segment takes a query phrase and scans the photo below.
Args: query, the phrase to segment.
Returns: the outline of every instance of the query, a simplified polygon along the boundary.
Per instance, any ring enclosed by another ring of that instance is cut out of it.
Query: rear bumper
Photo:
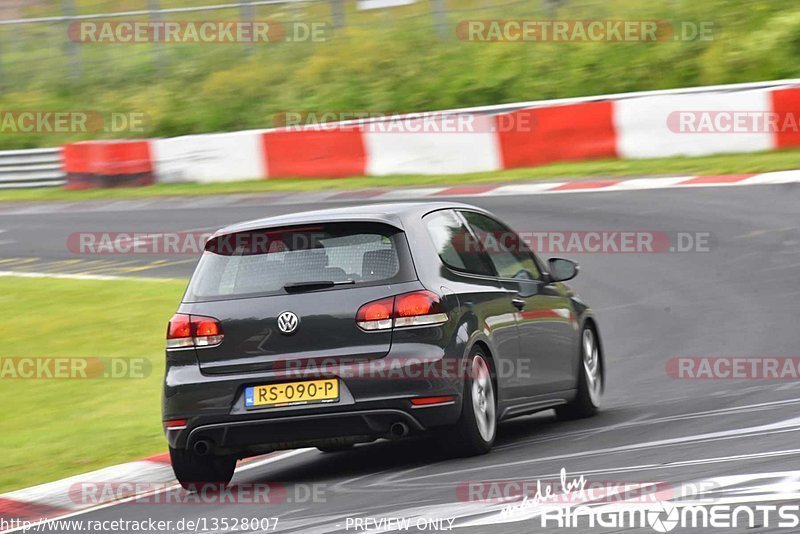
[[[449,373],[455,366],[439,347],[418,345],[404,349],[398,344],[387,356],[355,371],[350,364],[325,369],[324,377],[338,378],[340,382],[340,398],[338,403],[253,409],[244,406],[244,388],[255,385],[320,378],[320,372],[298,373],[263,372],[232,375],[208,375],[201,372],[195,360],[187,354],[169,353],[164,391],[163,420],[187,419],[186,427],[167,431],[167,439],[171,448],[191,448],[200,440],[209,441],[216,452],[235,453],[245,456],[274,450],[296,448],[338,442],[365,442],[390,435],[392,425],[399,422],[404,424],[412,434],[456,422],[461,412],[463,381],[458,372]],[[451,403],[426,406],[414,406],[411,401],[415,396],[453,396]],[[375,369],[392,371],[382,374]],[[419,356],[424,349],[426,356]]]
[[[338,442],[354,443],[372,441],[378,437],[388,437],[394,424],[403,423],[410,432],[418,432],[426,429],[416,418],[402,410],[363,410],[354,412],[334,413],[323,415],[306,415],[287,417],[276,419],[266,419],[201,425],[191,429],[186,437],[185,447],[191,448],[199,441],[204,440],[210,442],[216,451],[243,451],[262,452],[266,450],[289,449]]]

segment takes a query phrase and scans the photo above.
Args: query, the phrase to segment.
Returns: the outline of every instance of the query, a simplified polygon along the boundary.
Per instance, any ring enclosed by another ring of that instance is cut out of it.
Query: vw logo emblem
[[[299,320],[298,316],[294,313],[289,311],[285,311],[278,315],[277,322],[279,331],[283,334],[289,335],[295,332],[299,325]]]

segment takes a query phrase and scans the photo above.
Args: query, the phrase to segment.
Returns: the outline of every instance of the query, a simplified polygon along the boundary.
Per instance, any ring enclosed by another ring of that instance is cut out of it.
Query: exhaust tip
[[[401,438],[407,435],[409,431],[409,428],[407,424],[403,422],[397,422],[392,424],[390,428],[390,433],[392,438],[397,439]]]
[[[200,456],[204,456],[210,453],[212,449],[212,445],[209,441],[205,440],[201,440],[196,442],[193,446],[193,451],[196,455]]]

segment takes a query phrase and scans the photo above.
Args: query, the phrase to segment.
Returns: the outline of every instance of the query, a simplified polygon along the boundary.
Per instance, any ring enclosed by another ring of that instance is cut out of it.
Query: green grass
[[[177,281],[88,281],[44,279],[0,278],[0,307],[4,312],[4,348],[0,357],[95,357],[146,358],[151,363],[149,376],[142,379],[0,379],[0,405],[3,413],[0,428],[0,493],[72,475],[165,451],[166,447],[160,424],[160,385],[163,378],[164,334],[167,322],[179,303],[186,283]]]
[[[70,191],[59,188],[20,190],[0,190],[0,201],[29,201],[111,199],[175,196],[192,196],[242,193],[294,192],[379,187],[391,188],[476,183],[484,183],[565,179],[578,179],[592,177],[624,177],[707,174],[738,174],[800,169],[800,149],[782,151],[687,158],[681,157],[640,160],[604,160],[570,163],[560,163],[537,167],[494,172],[459,175],[422,175],[379,177],[358,177],[338,179],[281,179],[201,184],[160,184],[148,187]]]

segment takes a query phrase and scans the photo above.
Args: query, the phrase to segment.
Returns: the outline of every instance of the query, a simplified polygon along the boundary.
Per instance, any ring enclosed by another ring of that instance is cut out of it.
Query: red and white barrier
[[[265,162],[266,173],[264,178],[283,177],[331,177],[364,176],[367,156],[364,146],[363,133],[359,128],[344,128],[336,130],[287,130],[283,129],[263,132],[261,157]]]
[[[229,133],[194,135],[152,140],[151,144],[156,182],[162,183],[193,182],[216,182],[266,178],[265,160],[262,155],[262,131],[243,131]]]
[[[64,146],[62,151],[63,169],[67,177],[66,188],[71,189],[104,188],[109,187],[150,185],[154,183],[151,140],[124,140],[122,141],[91,141],[75,143]]]
[[[613,125],[613,104],[609,102],[586,102],[549,107],[546,106],[515,111],[510,113],[512,117],[508,123],[512,125],[529,125],[499,132],[499,143],[503,157],[503,169],[541,165],[561,161],[578,161],[592,159],[616,157],[616,136]]]
[[[423,174],[456,174],[535,166],[556,162],[608,158],[648,158],[756,152],[800,145],[800,85],[794,81],[766,83],[755,87],[728,86],[595,97],[519,105],[440,112],[439,117],[466,116],[469,129],[437,131],[421,127],[423,120],[410,116],[358,123],[339,123],[323,127],[289,128],[195,135],[146,141],[86,142],[65,146],[64,166],[73,187],[105,187],[117,185],[145,185],[154,179],[157,183],[226,181],[273,178],[302,178]]]
[[[487,115],[477,115],[472,117],[468,131],[446,132],[424,131],[423,119],[405,120],[401,131],[393,131],[388,127],[385,131],[377,125],[363,134],[366,151],[366,175],[377,176],[408,174],[457,174],[498,170],[503,168],[497,135],[493,131],[495,127],[494,117]]]
[[[614,102],[613,111],[618,153],[621,158],[633,159],[678,156],[700,156],[713,154],[764,151],[774,148],[772,136],[769,132],[747,131],[736,133],[717,133],[713,131],[691,132],[695,129],[704,130],[698,125],[703,113],[712,120],[718,116],[733,117],[735,113],[752,112],[763,115],[771,111],[770,91],[757,90],[742,92],[697,94],[635,98]],[[681,117],[690,119],[682,130]],[[715,129],[712,123],[711,130]]]

